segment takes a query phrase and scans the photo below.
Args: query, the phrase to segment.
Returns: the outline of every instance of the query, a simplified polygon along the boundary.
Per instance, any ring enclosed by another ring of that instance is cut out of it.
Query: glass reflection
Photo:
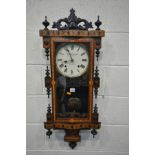
[[[85,81],[85,86],[83,81],[78,80],[78,82],[72,81],[68,78],[65,77],[61,75],[57,79],[56,98],[57,96],[57,111],[58,117],[86,117],[87,112],[88,94],[88,83],[89,82]]]

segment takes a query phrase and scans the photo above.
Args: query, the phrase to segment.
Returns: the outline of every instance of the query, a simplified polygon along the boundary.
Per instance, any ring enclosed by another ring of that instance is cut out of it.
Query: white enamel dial
[[[58,47],[56,53],[56,66],[58,71],[64,76],[72,78],[74,77],[78,77],[85,73],[88,67],[89,61],[88,53],[87,49],[84,45],[77,43],[68,43],[66,44]]]

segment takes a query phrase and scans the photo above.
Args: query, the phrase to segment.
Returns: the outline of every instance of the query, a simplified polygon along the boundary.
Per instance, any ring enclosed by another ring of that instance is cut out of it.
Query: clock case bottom
[[[101,122],[98,122],[98,114],[96,117],[96,114],[93,114],[91,115],[95,117],[93,117],[91,122],[79,122],[75,123],[63,122],[64,121],[60,122],[54,122],[52,119],[52,114],[49,114],[48,112],[47,116],[47,120],[48,121],[44,122],[44,128],[48,130],[46,133],[46,135],[50,137],[52,134],[52,133],[51,129],[55,130],[59,129],[57,130],[64,130],[65,132],[64,141],[68,142],[70,147],[73,149],[74,149],[77,144],[77,142],[80,142],[81,140],[81,136],[79,134],[80,130],[91,130],[91,134],[93,135],[93,139],[94,137],[97,133],[96,129],[99,129],[101,126]]]

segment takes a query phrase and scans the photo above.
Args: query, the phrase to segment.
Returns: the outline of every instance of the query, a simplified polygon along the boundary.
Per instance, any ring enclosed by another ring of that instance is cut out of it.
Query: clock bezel
[[[57,57],[58,52],[57,54],[58,50],[59,49],[64,46],[66,45],[64,44],[78,44],[82,46],[85,46],[83,47],[87,50],[85,50],[87,54],[88,58],[88,63],[84,72],[78,76],[68,76],[62,73],[58,67],[56,63],[58,62],[55,60],[56,68],[59,73],[60,74],[67,78],[72,78],[70,79],[75,78],[77,78],[83,75],[88,71],[89,65],[89,56],[90,58],[89,52],[89,48],[87,44],[78,42],[78,43],[73,42],[75,43],[67,42],[65,43],[60,43],[56,46],[60,46],[61,47],[56,47],[56,52],[55,56]]]
[[[51,64],[51,74],[52,94],[52,105],[53,121],[59,123],[63,121],[64,122],[70,123],[75,122],[75,123],[80,122],[91,122],[92,115],[93,109],[92,104],[93,106],[93,82],[94,64],[94,51],[95,47],[94,44],[94,40],[91,38],[71,38],[53,37],[55,38],[51,38],[51,43],[50,47],[51,53],[50,58]],[[89,62],[88,66],[89,70],[89,85],[88,102],[88,109],[87,118],[73,118],[71,117],[67,118],[63,118],[57,117],[57,113],[56,104],[57,103],[56,98],[56,81],[55,77],[56,59],[56,44],[58,43],[79,43],[88,44],[89,46],[88,50],[89,58]]]

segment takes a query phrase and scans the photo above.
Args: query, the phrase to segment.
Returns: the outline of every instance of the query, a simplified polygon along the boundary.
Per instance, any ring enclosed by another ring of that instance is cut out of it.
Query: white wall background
[[[129,46],[128,48],[129,38],[128,21],[129,17],[128,12],[128,0],[27,0],[27,155],[62,155],[66,154],[70,155],[74,153],[76,155],[81,154],[88,155],[128,155],[128,133],[128,91],[128,54]],[[81,131],[82,139],[74,150],[72,150],[68,147],[68,143],[63,141],[64,135],[64,131],[54,131],[50,140],[45,136],[46,131],[43,125],[45,119],[47,105],[52,101],[48,99],[45,91],[44,84],[45,69],[47,64],[50,64],[46,59],[42,45],[42,41],[39,35],[39,29],[43,29],[42,22],[46,14],[48,17],[48,21],[52,22],[62,17],[68,17],[70,8],[74,8],[78,17],[85,18],[89,21],[95,22],[98,14],[102,20],[103,24],[101,28],[106,30],[106,35],[103,39],[101,53],[99,61],[99,65],[101,81],[101,87],[99,93],[98,102],[100,117],[100,121],[102,122],[102,126],[100,130],[98,130],[98,135],[93,139],[89,131]]]

